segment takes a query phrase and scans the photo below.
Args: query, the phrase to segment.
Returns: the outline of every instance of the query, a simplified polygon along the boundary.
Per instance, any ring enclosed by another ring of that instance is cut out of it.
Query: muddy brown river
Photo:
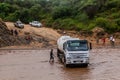
[[[100,48],[102,49],[94,49],[91,51],[90,52],[90,64],[87,68],[79,67],[75,67],[65,68],[63,64],[61,64],[56,56],[55,55],[55,60],[54,64],[50,64],[49,61],[49,54],[50,50],[49,49],[33,50],[0,50],[0,80],[120,80],[120,50],[117,48],[111,49],[113,48],[104,49]],[[54,49],[54,54],[56,54],[56,49]]]

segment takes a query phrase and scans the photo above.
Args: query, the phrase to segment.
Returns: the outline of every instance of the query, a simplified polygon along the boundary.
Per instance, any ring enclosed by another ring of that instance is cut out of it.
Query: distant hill
[[[2,0],[0,4],[0,16],[3,20],[8,21],[15,21],[19,19],[23,22],[26,23],[28,23],[33,20],[38,20],[48,27],[51,27],[56,29],[60,29],[65,30],[63,29],[70,30],[85,31],[90,32],[93,28],[98,27],[102,28],[106,31],[105,32],[112,34],[110,33],[120,32],[120,0]]]

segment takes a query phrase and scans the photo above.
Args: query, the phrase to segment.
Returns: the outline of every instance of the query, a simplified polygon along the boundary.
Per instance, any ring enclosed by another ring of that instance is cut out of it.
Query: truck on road
[[[69,36],[61,36],[57,41],[57,55],[58,57],[61,61],[61,63],[62,61],[67,68],[69,65],[83,65],[87,67],[89,63],[89,52],[91,48],[92,50],[92,46],[88,44],[88,41],[86,40],[81,40],[78,38],[73,38]]]

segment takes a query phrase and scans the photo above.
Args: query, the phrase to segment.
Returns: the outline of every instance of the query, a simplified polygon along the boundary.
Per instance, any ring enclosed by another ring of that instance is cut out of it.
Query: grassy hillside
[[[94,28],[96,27],[100,27],[104,29],[105,31],[109,33],[120,32],[120,0],[2,0],[0,4],[0,17],[6,21],[15,21],[19,19],[25,23],[27,23],[33,20],[38,20],[44,23],[46,26],[58,29],[76,30],[78,31],[82,30],[86,31],[90,31]]]

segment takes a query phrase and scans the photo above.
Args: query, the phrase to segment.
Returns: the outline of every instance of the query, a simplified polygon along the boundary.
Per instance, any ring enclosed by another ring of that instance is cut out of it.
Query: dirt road
[[[26,24],[24,25],[24,29],[20,29],[15,27],[14,26],[12,22],[6,22],[6,24],[9,30],[10,29],[14,29],[12,30],[16,29],[20,31],[21,32],[20,35],[25,35],[23,34],[27,32],[30,33],[32,35],[36,35],[44,37],[50,40],[55,40],[56,41],[60,36],[60,34],[56,33],[58,32],[52,29],[53,28],[49,28],[41,27],[42,28],[31,27],[30,25]]]
[[[90,64],[88,68],[79,68],[81,67],[73,68],[66,68],[61,64],[57,58],[56,56],[55,58],[55,63],[53,64],[51,64],[47,61],[49,61],[49,54],[50,50],[49,49],[37,50],[0,50],[0,80],[119,80],[120,78],[120,50],[116,48],[117,49],[113,49],[111,48],[109,49],[94,49],[91,51],[90,58]],[[54,49],[54,54],[56,55],[56,49]]]

